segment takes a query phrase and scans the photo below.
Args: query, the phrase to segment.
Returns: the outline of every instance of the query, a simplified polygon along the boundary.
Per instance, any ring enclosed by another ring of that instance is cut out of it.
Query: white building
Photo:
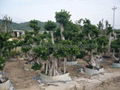
[[[20,36],[25,34],[25,31],[23,30],[12,30],[13,35],[16,37],[20,37]]]

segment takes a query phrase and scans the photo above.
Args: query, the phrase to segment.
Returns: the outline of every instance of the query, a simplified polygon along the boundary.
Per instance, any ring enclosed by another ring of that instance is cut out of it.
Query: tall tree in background
[[[60,32],[62,41],[63,40],[65,40],[65,38],[63,34],[64,30],[64,28],[65,24],[69,22],[71,16],[70,13],[64,10],[59,11],[61,12],[56,12],[56,13],[55,17],[57,22],[60,24],[60,29],[61,27]]]
[[[39,33],[40,27],[38,25],[38,21],[36,20],[32,20],[29,22],[29,26],[34,30],[35,35],[37,35]]]
[[[113,51],[113,57],[117,62],[118,60],[120,64],[120,37],[116,40],[112,41],[111,46],[111,47]],[[117,57],[115,56],[117,53]]]
[[[111,48],[111,44],[114,39],[113,36],[112,31],[113,33],[113,30],[110,24],[108,24],[108,26],[106,28],[109,41],[108,46],[108,52],[110,55]]]
[[[54,31],[56,27],[56,23],[52,22],[53,21],[49,21],[45,23],[45,29],[50,32],[51,36],[52,44],[54,44],[54,38],[53,31]]]
[[[12,19],[6,15],[6,16],[3,17],[2,22],[0,26],[1,30],[0,28],[1,32],[10,32],[11,29]]]

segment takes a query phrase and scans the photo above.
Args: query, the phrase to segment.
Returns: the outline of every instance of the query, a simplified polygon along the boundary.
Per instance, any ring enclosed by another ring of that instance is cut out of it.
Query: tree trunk
[[[115,50],[113,50],[113,58],[117,61],[120,59],[115,56]]]
[[[53,76],[53,70],[54,66],[53,68],[53,62],[51,61],[50,69],[48,70],[50,70],[49,73],[50,71],[49,75],[52,76]]]
[[[114,36],[115,41],[117,38],[117,36],[114,29],[113,32],[112,32]]]
[[[45,67],[46,65],[45,70],[45,74],[48,75],[48,62],[46,62],[46,63]]]
[[[64,58],[64,73],[66,73],[66,66],[67,60],[68,59]]]
[[[112,39],[111,34],[110,32],[109,39],[108,48],[108,52],[110,55],[111,45]]]
[[[56,74],[55,62],[56,61],[52,60],[52,76],[55,76]]]
[[[53,31],[50,31],[51,37],[52,44],[54,44],[54,38]]]
[[[64,28],[62,24],[61,24],[60,28],[62,28],[60,30],[61,40],[65,40],[64,34],[63,36]]]
[[[49,69],[48,75],[50,75],[51,71],[51,66],[49,61],[48,66],[48,71]]]
[[[90,41],[91,39],[91,37],[89,33],[88,32],[88,37]]]
[[[5,23],[5,31],[7,34],[7,25]]]
[[[55,59],[55,75],[59,75],[58,68],[58,61],[59,60]]]
[[[96,63],[94,59],[93,52],[92,50],[91,53],[91,59],[90,63],[94,68],[96,65]]]

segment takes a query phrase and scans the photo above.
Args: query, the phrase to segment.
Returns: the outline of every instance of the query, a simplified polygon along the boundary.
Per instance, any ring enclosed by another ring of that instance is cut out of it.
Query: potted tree
[[[10,54],[9,54],[14,45],[12,44],[14,43],[10,43],[12,42],[8,40],[10,37],[8,33],[3,33],[5,32],[1,33],[0,34],[0,90],[8,90],[9,89],[14,90],[14,88],[10,80],[4,75],[3,74],[3,69],[5,65],[5,63]]]
[[[90,75],[98,74],[104,72],[103,66],[102,68],[100,65],[100,59],[97,55],[96,57],[98,50],[99,47],[100,49],[99,44],[99,42],[95,39],[101,36],[99,36],[99,31],[96,26],[91,24],[90,20],[86,19],[84,20],[83,21],[83,29],[82,33],[84,34],[84,38],[85,38],[82,44],[83,44],[84,47],[89,57],[88,61],[87,59],[88,64],[85,68],[84,70],[86,71],[84,72]]]
[[[41,62],[43,66],[42,67],[42,73],[40,75],[40,80],[43,82],[49,83],[52,82],[64,81],[68,81],[72,79],[70,77],[68,73],[67,75],[65,72],[65,74],[61,73],[61,72],[58,65],[58,58],[60,57],[61,53],[61,51],[59,55],[60,47],[55,46],[53,47],[54,46],[51,47],[50,45],[46,45],[44,44],[43,46],[39,46],[35,48],[33,49],[35,50],[33,50],[35,54],[38,58],[40,60],[40,64]],[[65,71],[67,69],[64,69],[64,73]]]
[[[113,41],[111,45],[111,47],[113,50],[113,55],[112,55],[115,61],[114,62],[112,65],[112,67],[119,68],[120,68],[120,39],[118,37],[118,39]]]

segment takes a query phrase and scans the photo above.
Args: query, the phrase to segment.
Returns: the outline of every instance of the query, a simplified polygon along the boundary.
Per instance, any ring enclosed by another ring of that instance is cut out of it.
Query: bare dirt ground
[[[24,69],[24,65],[25,61],[21,60],[13,61],[8,61],[5,66],[4,70],[6,73],[6,74],[13,83],[16,89],[17,90],[115,90],[120,90],[120,70],[119,68],[115,69],[116,68],[110,68],[110,63],[111,65],[112,61],[108,59],[108,60],[104,62],[106,63],[103,63],[104,68],[105,67],[106,72],[105,76],[104,74],[100,76],[98,75],[91,77],[87,75],[79,73],[77,70],[81,66],[78,66],[68,67],[68,71],[69,71],[71,76],[74,77],[76,77],[76,81],[66,84],[58,84],[58,86],[45,86],[44,88],[40,88],[39,84],[35,81],[32,78],[38,74],[38,72],[32,71],[25,71]],[[92,87],[98,83],[97,80],[98,76],[101,82],[102,78],[103,82],[98,85],[92,89]],[[85,62],[80,60],[79,63],[83,63],[81,64],[83,65],[87,64]],[[86,87],[88,88],[81,87],[87,85],[91,87]],[[108,78],[107,81],[104,81],[107,77]],[[76,84],[77,86],[77,89],[76,86],[73,85]],[[69,89],[67,88],[70,87],[71,86],[71,89],[69,88]],[[62,89],[65,88],[67,89]],[[76,83],[77,81],[77,84]]]
[[[36,72],[32,71],[25,71],[24,69],[24,65],[25,61],[9,61],[11,62],[7,62],[5,66],[4,71],[6,72],[6,76],[8,76],[13,83],[16,89],[19,90],[39,90],[39,88],[37,82],[32,79],[36,74]]]

